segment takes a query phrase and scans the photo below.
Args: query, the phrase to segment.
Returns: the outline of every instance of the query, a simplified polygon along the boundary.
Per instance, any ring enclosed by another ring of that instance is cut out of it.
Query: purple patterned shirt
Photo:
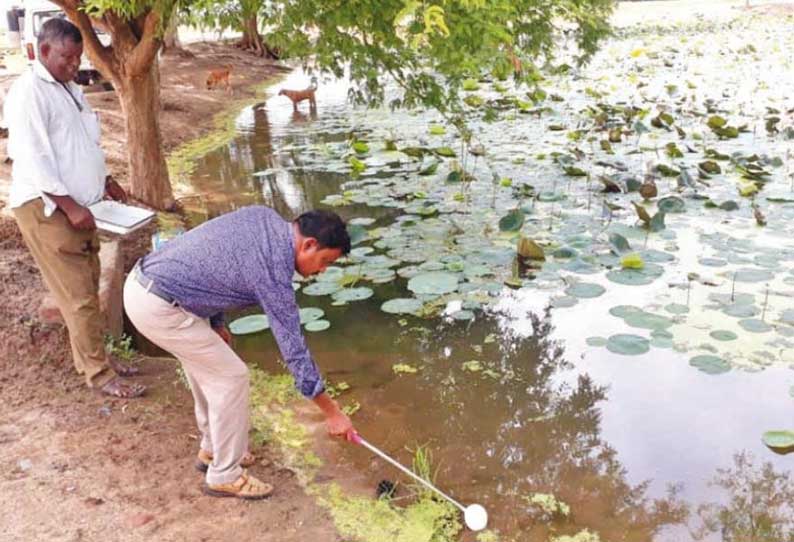
[[[311,356],[300,328],[299,311],[291,281],[295,271],[295,256],[292,223],[285,221],[272,209],[261,206],[251,206],[217,217],[167,242],[159,249],[145,256],[140,263],[143,274],[154,282],[157,287],[177,301],[182,308],[203,318],[210,318],[215,322],[224,310],[235,309],[257,304],[267,313],[271,328],[287,366],[294,378],[297,389],[305,396],[312,398],[324,391],[324,384],[318,368]]]

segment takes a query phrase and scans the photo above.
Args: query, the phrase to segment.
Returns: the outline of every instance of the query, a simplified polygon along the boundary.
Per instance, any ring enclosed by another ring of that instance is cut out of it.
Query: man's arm
[[[311,399],[325,415],[327,429],[330,434],[337,436],[345,436],[350,440],[354,430],[349,417],[342,412],[337,404],[325,391],[324,384],[318,368],[311,356],[300,328],[299,309],[295,300],[295,295],[290,281],[285,284],[260,284],[260,289],[257,293],[261,306],[268,315],[269,323],[285,362],[295,380],[296,387],[304,397]]]
[[[46,194],[54,201],[58,208],[62,210],[73,227],[80,230],[88,230],[96,228],[95,220],[89,209],[76,203],[71,197],[67,195],[61,196],[53,194]]]

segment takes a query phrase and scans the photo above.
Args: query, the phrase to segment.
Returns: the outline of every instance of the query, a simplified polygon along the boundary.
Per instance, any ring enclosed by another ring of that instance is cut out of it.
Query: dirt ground
[[[89,391],[73,369],[64,327],[41,324],[37,311],[46,290],[6,206],[11,167],[3,164],[0,168],[0,504],[0,540],[7,541],[242,541],[335,541],[339,539],[328,515],[305,494],[292,473],[279,467],[278,458],[266,448],[254,450],[262,460],[251,470],[278,488],[270,500],[253,503],[204,496],[199,489],[203,476],[192,467],[197,445],[190,393],[177,382],[173,360],[153,358],[140,361],[149,393],[145,398],[131,401],[107,399]],[[198,43],[188,46],[194,57],[168,56],[161,61],[163,111],[160,120],[167,150],[210,130],[212,117],[230,104],[224,91],[206,91],[203,84],[208,69],[231,64],[236,99],[254,96],[247,88],[283,71],[277,64],[254,57],[225,44]],[[126,148],[120,107],[114,92],[90,93],[89,100],[102,119],[103,144],[111,173],[124,185],[126,181]],[[145,231],[124,242],[126,267],[148,249],[149,232]],[[6,91],[15,76],[0,72],[0,90]],[[5,158],[6,139],[0,140],[0,160]]]

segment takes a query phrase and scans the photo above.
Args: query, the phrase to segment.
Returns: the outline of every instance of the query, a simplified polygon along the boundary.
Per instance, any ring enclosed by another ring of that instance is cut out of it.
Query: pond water
[[[409,465],[413,446],[426,445],[432,452],[437,484],[463,503],[480,502],[490,511],[490,526],[508,540],[546,540],[587,531],[601,540],[775,540],[794,530],[794,485],[789,479],[790,458],[773,454],[761,441],[765,430],[794,428],[794,342],[794,246],[789,231],[794,213],[791,168],[792,141],[784,129],[791,126],[791,36],[784,21],[752,21],[719,28],[704,23],[661,31],[627,32],[609,41],[590,66],[569,76],[549,75],[534,102],[510,83],[480,82],[468,114],[477,119],[492,105],[489,122],[474,120],[476,143],[486,150],[485,158],[464,151],[454,129],[437,113],[361,109],[348,103],[346,81],[320,81],[315,114],[304,103],[296,114],[287,98],[275,96],[240,113],[235,140],[199,160],[190,182],[203,197],[188,204],[196,222],[253,203],[271,205],[289,219],[311,208],[328,207],[362,226],[368,237],[357,245],[352,258],[316,282],[300,284],[299,305],[322,309],[330,329],[305,333],[315,357],[364,436]],[[277,371],[278,350],[268,331],[236,337],[235,346],[245,359]],[[547,256],[527,274],[513,265],[519,234],[540,244]],[[664,229],[642,227],[631,201],[656,214],[665,195],[685,212],[666,212]],[[382,304],[396,298],[416,299],[430,317],[383,312]],[[366,453],[350,448],[349,459],[378,479],[397,477],[386,467],[375,471]],[[350,285],[372,289],[371,298],[341,303],[331,297]],[[705,123],[716,114],[742,131],[723,139]],[[753,201],[739,194],[758,167],[765,184]],[[659,195],[647,202],[630,187],[651,177]],[[309,84],[307,75],[297,70],[276,88],[301,88]],[[476,180],[456,183],[457,163],[463,163]],[[601,176],[619,185],[620,193],[602,193]],[[698,172],[697,165],[712,158],[720,173]],[[450,289],[432,280],[408,287],[410,278],[433,275]],[[626,255],[637,253],[643,269],[621,264]],[[498,225],[510,213],[519,212],[518,227]],[[394,149],[431,148],[416,158]],[[708,207],[708,203],[736,202],[738,209]],[[752,205],[757,205],[767,225],[759,226]],[[777,131],[764,128],[774,116],[780,117]],[[633,104],[647,113],[625,117]],[[658,164],[679,170],[666,178]],[[600,144],[616,128],[611,146]],[[351,148],[353,136],[368,147]]]

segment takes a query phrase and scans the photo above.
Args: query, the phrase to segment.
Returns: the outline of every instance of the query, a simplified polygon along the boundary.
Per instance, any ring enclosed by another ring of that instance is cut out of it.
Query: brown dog
[[[279,95],[287,96],[292,102],[294,111],[297,111],[300,101],[309,100],[310,110],[315,110],[316,108],[315,92],[317,89],[317,82],[316,78],[312,78],[311,86],[303,90],[294,90],[284,89],[280,90]]]
[[[226,67],[226,68],[211,70],[208,75],[206,82],[206,86],[207,90],[211,90],[222,85],[225,86],[227,93],[233,93],[230,77],[231,75],[231,67]]]

